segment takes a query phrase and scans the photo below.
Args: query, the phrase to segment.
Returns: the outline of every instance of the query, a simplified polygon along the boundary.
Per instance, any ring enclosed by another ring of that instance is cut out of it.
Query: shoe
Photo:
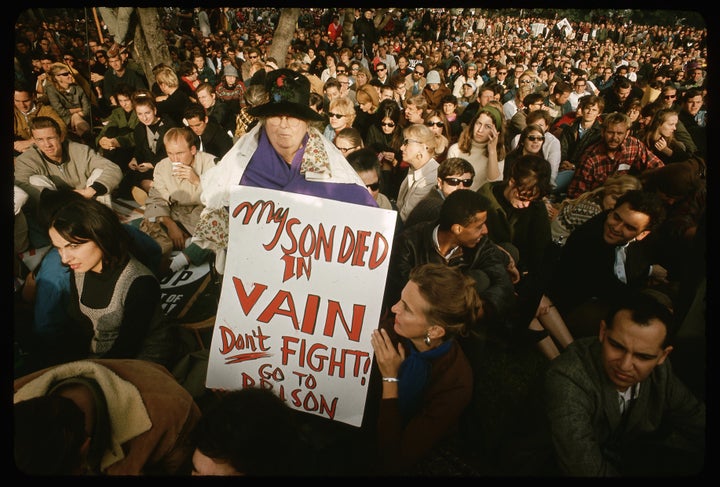
[[[142,189],[136,186],[134,186],[131,191],[132,196],[135,201],[140,205],[138,206],[144,207],[148,194]]]

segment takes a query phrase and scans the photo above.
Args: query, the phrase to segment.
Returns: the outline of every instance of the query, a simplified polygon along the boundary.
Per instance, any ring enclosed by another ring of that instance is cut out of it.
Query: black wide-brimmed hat
[[[271,71],[265,76],[265,87],[270,100],[266,103],[249,109],[248,114],[257,117],[265,117],[281,115],[286,115],[305,120],[324,121],[323,117],[309,107],[310,87],[310,82],[302,73],[283,68]]]

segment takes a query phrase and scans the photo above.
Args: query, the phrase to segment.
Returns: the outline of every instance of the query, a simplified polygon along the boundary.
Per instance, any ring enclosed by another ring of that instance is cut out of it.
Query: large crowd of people
[[[705,467],[705,415],[706,163],[708,152],[707,28],[636,24],[621,18],[600,17],[582,21],[509,15],[502,10],[460,9],[357,9],[302,8],[284,60],[268,55],[280,8],[164,8],[157,8],[170,57],[147,74],[119,15],[101,8],[96,29],[86,19],[18,17],[14,41],[14,219],[13,278],[16,290],[14,397],[16,467],[27,475],[449,475],[515,475],[518,471],[476,469],[462,456],[469,440],[460,430],[474,403],[499,391],[473,389],[476,354],[492,349],[538,352],[548,369],[541,376],[542,390],[527,407],[536,421],[509,466],[528,453],[548,462],[528,475],[611,476],[701,475]],[[274,189],[395,211],[397,222],[382,305],[383,319],[372,336],[375,370],[361,433],[333,436],[266,392],[212,391],[212,407],[201,407],[170,371],[189,349],[160,306],[160,280],[187,266],[209,263],[222,280],[229,234],[228,194],[237,185]],[[126,223],[111,209],[121,199],[144,210],[143,218]],[[362,467],[331,464],[345,448],[362,452]],[[21,256],[49,246],[39,264],[29,269]]]

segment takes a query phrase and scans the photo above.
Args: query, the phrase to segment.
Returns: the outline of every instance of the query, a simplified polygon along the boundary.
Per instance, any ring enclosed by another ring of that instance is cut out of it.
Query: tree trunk
[[[132,48],[133,58],[141,64],[151,87],[155,80],[152,68],[161,62],[170,65],[171,61],[170,55],[167,43],[160,25],[158,9],[156,7],[146,8],[140,8],[136,8],[138,20],[134,35],[134,42]]]
[[[268,51],[269,57],[274,57],[277,61],[278,67],[282,68],[285,67],[286,54],[293,38],[293,35],[297,28],[297,23],[301,10],[300,8],[282,8],[276,29],[274,33],[272,43]]]
[[[355,8],[344,8],[343,26],[342,33],[343,40],[345,45],[351,46],[351,44],[354,32],[354,20],[355,22],[354,13]]]

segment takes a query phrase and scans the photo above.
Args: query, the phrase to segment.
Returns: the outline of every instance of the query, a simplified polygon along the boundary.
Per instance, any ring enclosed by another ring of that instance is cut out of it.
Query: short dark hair
[[[300,446],[300,430],[294,413],[283,400],[268,389],[251,387],[227,392],[205,412],[194,431],[197,449],[209,458],[226,461],[239,472],[252,476],[287,475],[297,473],[302,466],[301,461],[302,454],[305,449]]]
[[[651,320],[656,320],[661,322],[665,326],[667,331],[666,336],[663,342],[663,347],[667,346],[673,341],[677,328],[677,321],[671,309],[652,293],[648,290],[631,290],[631,291],[620,293],[611,304],[605,316],[605,323],[608,329],[612,329],[616,315],[622,310],[626,310],[630,311],[632,321],[640,326],[649,326]]]
[[[623,204],[627,203],[633,211],[641,212],[649,217],[649,222],[645,230],[653,231],[665,220],[666,214],[665,206],[661,198],[657,193],[640,189],[638,190],[630,190],[620,196],[617,200],[614,208],[618,208]]]
[[[449,230],[455,224],[459,224],[465,226],[473,222],[477,213],[482,212],[487,212],[491,207],[491,203],[487,198],[473,190],[467,189],[458,189],[450,194],[442,203],[439,216],[439,228],[442,230]]]

